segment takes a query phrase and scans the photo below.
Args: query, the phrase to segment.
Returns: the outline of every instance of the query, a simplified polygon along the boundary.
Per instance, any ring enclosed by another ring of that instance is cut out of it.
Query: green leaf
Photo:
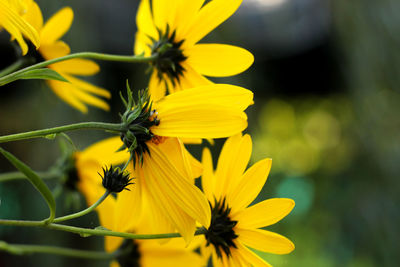
[[[7,84],[14,81],[22,79],[39,79],[52,80],[56,80],[66,82],[70,82],[62,76],[60,74],[53,70],[48,68],[41,68],[39,69],[31,70],[20,73],[18,73],[14,75],[10,74],[12,75],[4,81],[0,81],[0,86],[3,85]]]
[[[17,168],[20,172],[24,173],[27,178],[33,185],[41,194],[47,203],[50,211],[50,217],[45,221],[50,222],[54,219],[55,215],[56,205],[55,200],[50,190],[40,177],[28,166],[18,159],[13,155],[0,147],[0,152]]]

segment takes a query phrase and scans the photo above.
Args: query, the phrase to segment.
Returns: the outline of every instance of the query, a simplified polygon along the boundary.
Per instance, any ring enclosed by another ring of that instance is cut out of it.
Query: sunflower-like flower
[[[202,250],[205,256],[212,256],[213,266],[271,266],[254,253],[248,247],[265,252],[277,254],[288,254],[294,249],[294,244],[286,238],[280,235],[260,228],[274,224],[286,216],[293,208],[295,204],[293,200],[284,198],[277,198],[269,199],[248,207],[259,193],[265,183],[271,167],[271,159],[265,159],[256,163],[246,171],[245,170],[250,158],[252,147],[250,136],[238,134],[228,139],[222,149],[215,172],[214,171],[210,151],[205,147],[202,160],[204,170],[202,177],[202,187],[209,201],[212,211],[211,223],[206,234]]]
[[[118,255],[115,260],[111,262],[110,267],[126,267],[130,266],[147,267],[156,267],[160,266],[171,267],[184,267],[188,266],[197,267],[205,266],[205,262],[199,254],[194,252],[191,248],[187,248],[182,239],[175,239],[171,240],[167,243],[163,244],[156,240],[131,240],[115,237],[105,236],[105,250],[109,252],[115,252],[116,250]],[[116,220],[119,219],[115,216],[116,206],[116,201],[113,196],[109,196],[97,209],[101,225],[108,229],[116,231],[122,231],[118,229]],[[146,224],[141,224],[135,229],[141,232],[146,232]],[[117,252],[122,252],[121,255]]]
[[[94,106],[105,110],[109,110],[109,106],[101,97],[110,98],[111,94],[106,90],[93,85],[75,77],[74,75],[83,76],[88,76],[96,74],[100,70],[98,65],[93,61],[85,59],[72,59],[65,61],[56,63],[48,66],[66,78],[70,82],[64,82],[53,80],[47,81],[50,87],[54,93],[68,104],[84,113],[88,112],[86,104]],[[59,40],[69,29],[73,20],[73,10],[69,7],[62,8],[55,14],[43,25],[43,17],[40,8],[35,2],[25,17],[39,33],[40,37],[41,45],[38,51],[43,60],[48,60],[64,56],[70,53],[70,47],[64,42]]]
[[[210,209],[204,196],[198,188],[194,186],[194,178],[200,175],[196,162],[185,149],[179,138],[219,138],[234,135],[247,127],[247,117],[244,111],[252,102],[253,95],[251,91],[237,86],[221,84],[216,84],[184,90],[167,96],[151,105],[140,103],[132,109],[133,114],[132,119],[141,114],[146,114],[151,110],[151,116],[141,116],[148,121],[138,121],[134,119],[127,132],[121,136],[124,143],[138,159],[130,171],[136,178],[135,182],[136,188],[120,193],[117,200],[117,214],[120,218],[119,222],[127,227],[132,227],[136,216],[141,213],[142,204],[145,198],[153,214],[149,224],[155,233],[177,231],[182,234],[186,241],[190,241],[195,231],[195,222],[199,221],[201,225],[208,226],[210,222]],[[147,125],[140,135],[131,130],[137,130]],[[126,140],[129,135],[136,137]],[[135,147],[132,151],[132,142]],[[129,117],[129,112],[125,114]]]
[[[149,84],[149,89],[153,99],[157,100],[163,97],[168,89],[169,93],[211,83],[208,79],[203,76],[220,77],[235,75],[247,69],[253,62],[253,55],[246,50],[235,46],[218,44],[197,44],[197,42],[232,15],[240,5],[243,0],[213,0],[204,5],[205,0],[192,0],[188,1],[174,0],[142,0],[139,7],[136,20],[138,30],[136,34],[135,49],[135,54],[141,54],[158,56],[151,66],[153,70]]]
[[[9,0],[2,0],[0,3],[0,31],[2,27],[3,28],[10,33],[12,37],[16,39],[22,50],[22,54],[25,55],[28,51],[28,46],[23,38],[24,36],[30,40],[35,46],[37,48],[39,47],[40,41],[37,31],[21,16],[26,13],[28,8],[32,5],[33,1],[19,0],[15,1]]]
[[[148,217],[149,232],[156,233],[179,231],[188,243],[192,239],[196,228],[196,221],[208,228],[210,221],[210,207],[204,195],[194,184],[194,178],[201,176],[201,167],[199,162],[193,158],[185,148],[179,137],[190,138],[215,138],[229,136],[240,132],[247,127],[247,117],[244,111],[252,102],[253,96],[251,91],[237,86],[220,84],[189,89],[172,94],[153,104],[144,103],[140,100],[133,108],[130,100],[127,104],[127,110],[122,116],[126,128],[120,137],[111,138],[104,141],[90,149],[85,150],[86,158],[78,154],[78,170],[82,179],[87,179],[100,170],[102,166],[116,165],[125,162],[132,156],[136,158],[135,164],[130,164],[128,170],[134,178],[134,184],[127,187],[130,191],[124,190],[118,194],[116,209],[116,227],[122,231],[131,231],[142,217]],[[104,191],[98,178],[82,181],[84,194],[91,197],[89,204],[96,200]],[[115,153],[122,145],[130,149]],[[151,210],[150,216],[143,216],[145,210]],[[91,171],[89,165],[96,169]],[[92,193],[93,189],[100,192]],[[92,159],[98,159],[101,164]],[[140,94],[145,99],[150,99]]]

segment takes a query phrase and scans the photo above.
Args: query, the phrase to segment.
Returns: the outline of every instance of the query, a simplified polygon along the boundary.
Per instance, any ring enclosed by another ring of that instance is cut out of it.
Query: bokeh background
[[[244,0],[242,5],[235,14],[202,41],[232,44],[244,47],[254,54],[255,62],[249,70],[238,76],[211,80],[241,85],[255,92],[255,104],[248,109],[249,126],[246,132],[251,134],[253,139],[253,163],[265,157],[273,158],[273,167],[267,183],[258,200],[274,197],[291,197],[297,202],[292,213],[278,224],[268,228],[289,237],[296,245],[296,250],[289,255],[281,256],[262,254],[265,259],[276,266],[352,266],[356,267],[381,266],[397,266],[400,261],[399,251],[400,237],[400,167],[400,111],[400,52],[400,2],[396,0],[331,0]],[[0,135],[8,134],[83,121],[118,121],[118,113],[123,109],[117,93],[124,89],[126,79],[130,80],[135,90],[145,87],[149,77],[144,74],[147,66],[122,63],[99,62],[102,72],[88,80],[111,91],[113,96],[109,113],[91,107],[87,116],[71,108],[55,96],[43,81],[18,81],[0,89]],[[76,0],[37,0],[46,20],[63,6],[71,6],[75,13],[74,24],[63,40],[70,44],[73,52],[90,51],[118,54],[132,54],[135,30],[135,17],[138,1]],[[0,184],[0,218],[19,219],[42,219],[47,213],[45,204],[27,181],[14,181]],[[75,235],[32,228],[0,227],[0,239],[12,243],[48,244],[85,249],[102,250],[102,239],[98,237],[82,238]],[[60,155],[58,140],[39,139],[1,144],[37,171],[46,171]],[[74,264],[89,266],[107,266],[108,262],[79,260],[46,255],[14,256],[0,252],[0,266],[70,266]],[[64,187],[58,198],[59,215],[75,211],[77,203],[82,209],[86,203],[79,195]],[[8,34],[0,32],[0,67],[4,68],[16,59],[15,47],[10,44]],[[109,135],[94,131],[81,131],[69,134],[78,148],[82,149]],[[98,224],[96,214],[91,214],[70,223],[94,228]],[[4,158],[0,158],[0,173],[15,170]],[[224,140],[217,140],[212,152],[217,156]],[[199,148],[190,147],[194,154],[200,156]],[[57,189],[57,183],[48,182],[52,188]]]

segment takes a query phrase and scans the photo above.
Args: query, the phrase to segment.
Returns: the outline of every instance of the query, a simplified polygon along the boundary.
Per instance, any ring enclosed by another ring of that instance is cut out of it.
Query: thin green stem
[[[126,162],[121,171],[124,172],[126,168],[127,168],[129,164],[132,160],[135,155],[135,153],[130,153],[130,156],[128,161]]]
[[[71,257],[89,259],[106,260],[110,260],[114,259],[117,255],[116,253],[111,253],[82,250],[66,248],[50,246],[36,245],[29,245],[9,244],[0,240],[0,250],[5,251],[12,254],[19,255],[27,255],[35,253],[50,254]]]
[[[26,179],[26,176],[21,172],[17,172],[19,171],[15,172],[11,172],[5,173],[0,174],[0,183],[3,182],[9,181]],[[42,179],[51,179],[58,178],[60,175],[60,173],[53,171],[49,171],[47,172],[36,172],[37,175]]]
[[[86,209],[79,212],[68,215],[62,217],[56,218],[52,221],[55,223],[58,223],[64,221],[69,220],[83,216],[89,213],[95,209],[98,206],[109,196],[111,192],[107,190],[94,204]]]
[[[91,129],[104,130],[109,131],[118,132],[122,131],[124,127],[123,124],[110,123],[94,122],[83,122],[81,123],[72,124],[51,128],[45,129],[26,132],[22,133],[0,136],[0,143],[21,140],[34,138],[45,137],[49,135],[61,133],[67,131],[77,130],[84,129]]]
[[[54,230],[64,231],[78,234],[84,237],[93,236],[109,236],[120,237],[128,239],[156,239],[175,238],[182,236],[178,233],[152,234],[133,234],[129,233],[119,232],[108,230],[83,228],[71,226],[52,223],[46,224],[46,221],[32,221],[10,220],[0,220],[0,225],[17,226],[21,226],[42,227]],[[200,235],[205,234],[207,230],[204,228],[199,228],[195,233],[195,235]]]
[[[145,57],[141,55],[136,55],[128,56],[107,54],[90,52],[80,52],[71,54],[61,57],[41,62],[12,73],[0,78],[0,86],[6,84],[9,79],[16,75],[32,70],[42,68],[55,63],[65,61],[70,59],[79,58],[87,58],[108,61],[126,62],[133,63],[144,63],[152,61],[158,57],[156,54],[149,57]]]
[[[0,77],[2,77],[11,73],[19,69],[23,66],[27,64],[31,64],[34,63],[33,59],[31,58],[22,58],[18,60],[11,65],[0,71]]]

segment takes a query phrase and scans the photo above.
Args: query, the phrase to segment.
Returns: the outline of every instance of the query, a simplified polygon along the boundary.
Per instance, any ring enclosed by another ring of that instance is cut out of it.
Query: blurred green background
[[[289,255],[281,256],[262,254],[274,266],[397,266],[400,261],[399,251],[400,235],[400,167],[400,94],[400,52],[400,2],[395,0],[353,0],[245,0],[235,14],[202,41],[224,43],[241,46],[254,53],[255,63],[249,70],[238,76],[211,80],[241,85],[255,92],[255,104],[248,109],[249,123],[247,131],[253,138],[253,163],[265,157],[273,158],[273,167],[267,183],[258,200],[274,197],[291,197],[297,202],[292,213],[278,224],[268,228],[289,237],[296,244],[296,250]],[[146,87],[148,78],[144,73],[147,66],[122,63],[100,62],[101,73],[87,80],[112,91],[111,109],[109,113],[91,107],[87,116],[71,108],[55,96],[43,81],[19,81],[1,88],[0,109],[0,135],[20,132],[82,121],[118,121],[118,114],[122,109],[117,92],[124,90],[126,78],[130,80],[135,90]],[[118,54],[133,54],[135,17],[138,1],[76,0],[37,0],[46,20],[63,6],[72,6],[76,15],[70,31],[63,39],[71,46],[73,52],[90,51]],[[42,219],[47,213],[45,204],[27,181],[0,183],[0,218],[17,219]],[[85,249],[102,249],[102,238],[81,238],[75,235],[32,228],[0,227],[0,239],[12,243],[49,244]],[[1,145],[38,171],[44,171],[56,161],[61,153],[57,142],[49,140],[28,140]],[[70,266],[75,263],[90,266],[107,266],[107,262],[79,260],[46,255],[14,256],[0,252],[0,266]],[[16,53],[5,32],[0,32],[0,67],[4,68],[16,59]],[[81,131],[70,134],[78,148],[82,149],[109,135],[94,131]],[[59,215],[74,211],[73,207],[63,205],[72,192],[65,189],[58,199]],[[96,215],[92,214],[71,223],[93,228],[98,224]],[[0,173],[14,170],[4,158],[0,158]],[[224,140],[217,140],[212,152],[217,155]],[[195,155],[199,156],[199,149],[191,147]],[[82,209],[85,200],[78,199]]]

